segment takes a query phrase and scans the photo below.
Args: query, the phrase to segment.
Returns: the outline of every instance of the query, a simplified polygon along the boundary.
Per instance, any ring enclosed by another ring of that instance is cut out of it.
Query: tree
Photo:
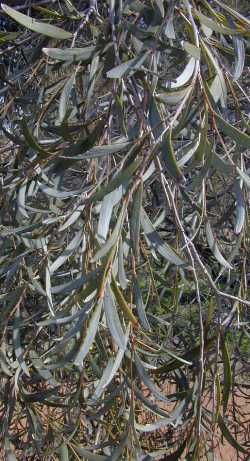
[[[248,284],[249,280],[249,130],[247,66],[249,62],[249,35],[248,2],[241,2],[241,13],[228,2],[141,0],[89,2],[65,0],[56,2],[37,2],[30,7],[14,2],[15,8],[2,4],[3,23],[1,62],[2,89],[1,179],[1,356],[1,406],[3,419],[2,437],[5,459],[80,459],[95,460],[203,459],[216,455],[220,436],[235,449],[239,459],[247,459],[246,420],[239,407],[248,387],[247,352],[249,348]]]

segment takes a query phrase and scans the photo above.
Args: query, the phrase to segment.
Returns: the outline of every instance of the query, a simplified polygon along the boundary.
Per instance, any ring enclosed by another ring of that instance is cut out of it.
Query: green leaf
[[[84,460],[91,461],[106,461],[106,456],[100,455],[93,453],[92,453],[88,450],[78,445],[73,445],[73,447],[75,451],[78,455],[83,457]]]
[[[232,447],[233,447],[238,451],[242,453],[247,453],[247,450],[238,443],[232,435],[228,428],[227,427],[221,414],[219,414],[218,417],[218,424],[222,434]]]
[[[16,311],[14,324],[13,331],[13,341],[15,353],[16,358],[19,364],[26,376],[30,377],[30,373],[24,359],[24,351],[21,342],[21,327],[20,325],[21,321],[20,314],[20,310],[19,307]]]
[[[20,32],[10,32],[8,33],[4,32],[0,32],[0,44],[15,41],[20,34]]]
[[[224,414],[226,413],[228,402],[230,396],[230,392],[232,387],[232,373],[230,359],[227,344],[224,338],[222,338],[222,351],[223,367],[224,371],[223,390],[223,410]]]
[[[128,141],[124,142],[113,142],[115,143],[109,145],[97,146],[90,149],[83,153],[83,154],[75,156],[67,156],[63,155],[62,158],[69,159],[78,160],[76,161],[90,158],[97,158],[106,157],[104,156],[115,154],[122,151],[131,146],[132,142]]]
[[[249,190],[250,188],[250,178],[248,174],[247,174],[238,167],[236,167],[237,171],[239,174],[244,183]]]
[[[120,235],[124,219],[125,219],[126,209],[125,205],[123,205],[118,218],[116,224],[110,237],[104,245],[98,250],[93,259],[93,261],[97,261],[107,255],[107,254],[111,249],[113,247],[116,245]]]
[[[92,315],[87,329],[86,336],[82,336],[79,349],[74,360],[74,364],[81,369],[82,369],[84,360],[86,357],[95,339],[95,338],[99,324],[100,316],[101,318],[102,308],[103,303],[101,300],[96,306],[96,307],[93,314]]]
[[[139,244],[140,234],[140,219],[141,221],[140,215],[142,206],[143,188],[143,182],[141,182],[133,196],[133,200],[130,221],[130,239],[133,251],[135,258],[139,257],[140,248]]]
[[[227,269],[233,269],[233,268],[223,256],[220,251],[217,243],[212,231],[211,225],[209,221],[207,221],[206,228],[206,233],[208,244],[214,256],[221,265]]]
[[[172,141],[172,132],[170,129],[163,141],[162,146],[162,157],[167,170],[167,173],[178,182],[184,179],[180,168],[177,162],[174,151]]]
[[[20,24],[29,29],[33,31],[44,35],[50,37],[55,38],[61,40],[68,39],[72,38],[72,34],[58,27],[52,25],[39,22],[32,18],[23,14],[8,6],[2,3],[1,6],[4,12],[9,15],[9,16]]]
[[[148,56],[148,53],[144,53],[143,55],[140,55],[128,61],[123,63],[112,69],[107,72],[107,77],[110,78],[115,78],[113,79],[121,78],[127,75],[127,74],[131,74],[130,75],[140,68],[145,61]]]
[[[163,242],[161,238],[154,228],[152,224],[145,211],[142,208],[141,213],[141,222],[145,235],[147,241],[150,247],[151,248],[159,252],[163,258],[172,263],[178,266],[185,265],[186,263],[178,254],[177,252],[170,247],[167,243]]]
[[[207,27],[216,32],[224,34],[231,35],[239,34],[240,32],[234,29],[233,29],[226,27],[218,22],[219,21],[215,21],[210,18],[206,16],[202,13],[195,10],[195,15],[199,20],[199,21]]]
[[[201,52],[200,48],[199,48],[191,43],[184,40],[183,47],[187,53],[188,53],[193,57],[196,59],[200,59]]]
[[[162,92],[156,95],[156,98],[160,101],[161,101],[170,105],[175,105],[181,102],[187,94],[188,93],[190,92],[192,88],[191,86],[188,86],[184,88],[179,90],[175,90],[170,91]]]
[[[71,241],[66,248],[63,253],[59,255],[57,259],[50,265],[49,269],[51,275],[54,272],[65,263],[70,256],[75,252],[81,243],[84,238],[84,234],[82,230],[80,230]]]
[[[122,197],[122,188],[120,185],[120,187],[111,192],[105,196],[102,202],[99,218],[97,232],[98,240],[102,241],[103,243],[106,239],[108,234],[110,222],[114,206],[118,203],[119,203]]]
[[[211,94],[215,103],[216,103],[220,100],[222,107],[225,108],[227,104],[227,88],[223,72],[219,63],[216,57],[211,48],[202,41],[201,46],[204,53],[204,57],[207,62],[209,66],[212,66],[216,74],[209,88]]]
[[[187,407],[189,399],[185,399],[171,412],[170,412],[168,417],[166,418],[161,418],[159,419],[155,422],[151,424],[146,424],[144,425],[136,423],[135,426],[138,431],[143,432],[152,432],[158,430],[162,428],[170,425],[174,427],[178,427],[177,426],[182,424],[182,418],[185,411]]]
[[[233,74],[234,80],[238,80],[241,76],[243,72],[245,63],[245,46],[244,41],[242,37],[233,37],[233,41],[236,55],[235,60],[234,70]]]
[[[94,400],[99,400],[101,396],[113,379],[119,368],[123,359],[127,345],[129,337],[130,329],[130,325],[128,325],[128,326],[125,333],[125,347],[119,349],[118,351],[115,359],[110,359],[107,366],[103,372],[102,376],[97,386],[94,394],[92,398]]]
[[[245,25],[247,25],[249,29],[250,25],[250,21],[247,17],[242,15],[237,11],[227,5],[228,4],[219,0],[214,0],[221,8],[227,11],[230,15],[234,17]]]
[[[176,451],[169,455],[167,453],[164,458],[165,460],[166,461],[176,461],[180,459],[181,459],[181,455],[182,455],[185,449],[187,444],[187,440],[184,440],[183,444],[182,442],[181,444]]]
[[[21,124],[22,132],[29,147],[30,147],[44,156],[48,157],[49,153],[41,146],[39,144],[33,135],[29,128],[25,119],[24,117],[21,121]]]
[[[233,139],[236,143],[246,149],[250,149],[250,136],[234,127],[223,119],[220,115],[215,113],[215,116],[217,124],[222,131],[227,135]]]
[[[236,195],[236,218],[234,230],[235,234],[240,234],[243,228],[245,221],[245,203],[244,196],[241,189],[239,180],[236,180],[234,186],[235,191]]]
[[[75,83],[75,75],[73,72],[73,74],[67,81],[65,85],[61,94],[59,105],[59,112],[58,123],[61,124],[64,120],[66,117],[69,106],[70,97],[72,89]]]
[[[120,186],[121,184],[125,184],[132,179],[133,174],[138,168],[141,164],[141,158],[138,158],[131,163],[130,163],[128,167],[117,173],[114,177],[108,184],[101,187],[94,194],[91,198],[92,203],[94,203],[100,200],[109,193]]]
[[[146,315],[145,308],[142,297],[142,295],[139,283],[136,277],[134,275],[133,281],[134,289],[135,303],[137,312],[140,322],[142,326],[145,330],[150,331],[151,327],[148,320]]]
[[[150,379],[137,354],[135,354],[135,364],[139,375],[143,382],[148,388],[152,393],[156,399],[164,402],[169,404],[170,400],[164,395],[162,393],[156,386],[152,380]]]
[[[60,61],[71,61],[75,62],[84,61],[89,61],[93,55],[97,47],[93,46],[87,46],[89,47],[79,48],[63,48],[65,49],[57,48],[43,48],[43,50],[42,50],[49,58],[54,59]]]
[[[188,83],[192,77],[195,69],[196,63],[196,59],[193,57],[191,57],[188,63],[181,74],[174,80],[176,81],[171,82],[170,87],[171,89],[178,88],[182,87]]]
[[[126,346],[126,339],[121,323],[117,310],[114,297],[109,285],[107,285],[106,288],[104,298],[104,310],[107,322],[107,325],[114,340],[120,349],[125,350]]]
[[[128,282],[126,275],[124,263],[124,247],[123,242],[121,237],[120,239],[118,251],[118,277],[121,288],[124,290],[127,288]]]
[[[11,447],[10,442],[8,438],[5,438],[4,442],[5,460],[6,461],[18,461]]]

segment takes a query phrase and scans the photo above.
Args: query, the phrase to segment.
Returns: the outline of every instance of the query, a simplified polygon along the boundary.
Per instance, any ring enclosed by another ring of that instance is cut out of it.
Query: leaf
[[[249,190],[250,188],[250,178],[248,174],[247,174],[238,167],[236,167],[236,169],[244,183]]]
[[[120,234],[124,219],[125,219],[126,209],[125,205],[123,203],[123,205],[118,218],[116,224],[110,237],[104,245],[98,250],[93,259],[93,261],[97,261],[107,255],[107,254],[110,250],[110,249],[116,245]]]
[[[221,400],[221,391],[220,378],[218,373],[217,373],[215,378],[216,390],[216,405],[215,416],[215,420],[217,423],[219,412],[220,414]]]
[[[43,183],[39,182],[38,183],[39,189],[40,189],[47,195],[51,197],[57,198],[62,200],[66,200],[71,197],[79,195],[82,191],[81,190],[61,191],[55,188],[50,187]]]
[[[116,79],[117,78],[121,78],[129,74],[133,73],[140,68],[145,61],[148,56],[148,53],[144,53],[143,55],[140,55],[128,61],[123,63],[112,69],[107,72],[107,77]]]
[[[158,140],[162,133],[164,128],[163,129],[164,123],[160,115],[157,105],[155,96],[152,95],[150,99],[149,110],[149,114],[148,116],[149,122],[156,142]]]
[[[122,188],[120,185],[120,187],[111,192],[104,197],[101,208],[99,218],[97,232],[98,239],[102,242],[106,240],[108,234],[111,217],[114,206],[121,200],[122,196]]]
[[[199,21],[207,27],[216,32],[223,34],[232,35],[239,34],[240,32],[235,29],[233,29],[226,27],[218,22],[219,21],[214,21],[210,18],[206,16],[202,13],[195,10],[195,15],[199,20]]]
[[[136,429],[141,432],[152,432],[160,429],[169,425],[170,425],[176,428],[177,426],[182,424],[182,417],[185,411],[188,404],[189,398],[182,400],[182,402],[171,412],[170,412],[168,417],[166,418],[161,418],[159,419],[155,422],[151,424],[142,425],[137,423],[135,425]]]
[[[134,355],[135,363],[136,367],[139,375],[143,382],[154,396],[156,399],[162,401],[166,403],[170,403],[170,400],[162,394],[162,393],[155,385],[151,380],[147,374],[147,373],[142,364],[137,354]]]
[[[92,453],[88,450],[78,445],[73,445],[74,450],[78,455],[83,457],[84,460],[91,461],[106,461],[106,456],[100,455],[93,453]]]
[[[243,228],[245,221],[245,203],[243,194],[240,185],[240,181],[236,180],[234,185],[234,189],[236,194],[236,218],[234,230],[235,234],[240,234]]]
[[[118,253],[118,276],[120,285],[124,291],[127,288],[128,282],[125,271],[124,262],[124,255],[123,244],[122,239],[120,239]]]
[[[96,306],[94,313],[93,313],[89,322],[86,334],[86,336],[81,338],[81,341],[79,349],[74,360],[74,364],[81,369],[83,368],[83,364],[84,360],[88,353],[95,339],[96,333],[99,325],[99,321],[101,316],[103,302],[101,300]]]
[[[156,95],[156,98],[160,101],[161,101],[170,105],[175,105],[181,102],[188,93],[191,92],[192,88],[191,86],[188,86],[184,88],[179,90],[171,91],[165,91],[164,93],[160,93]]]
[[[119,288],[117,283],[114,277],[112,275],[112,282],[111,287],[112,285],[112,290],[114,293],[116,300],[119,305],[119,306],[123,312],[124,316],[126,317],[132,322],[133,326],[137,327],[138,325],[138,321],[134,315],[130,307],[126,301],[122,293]]]
[[[91,61],[91,63],[88,82],[87,96],[86,105],[86,118],[90,113],[91,115],[92,107],[92,99],[95,95],[94,90],[95,92],[95,86],[101,74],[100,65],[100,56],[98,55],[94,55]]]
[[[93,158],[99,158],[114,154],[122,151],[131,146],[132,142],[128,141],[124,142],[114,142],[113,144],[109,145],[98,146],[90,149],[83,153],[83,154],[75,156],[67,156],[63,155],[62,158],[67,159],[75,160],[79,161],[84,159]]]
[[[117,310],[114,297],[109,285],[107,285],[104,297],[104,310],[107,322],[107,325],[114,340],[120,349],[125,350],[126,346],[126,339],[121,323]]]
[[[225,175],[229,175],[234,172],[234,166],[227,162],[217,154],[214,152],[213,154],[212,163],[214,167],[215,168],[223,174]]]
[[[81,230],[77,232],[77,233],[66,248],[50,266],[49,269],[50,270],[50,274],[53,274],[58,268],[62,266],[67,259],[75,252],[81,243],[84,238],[84,234],[82,230]]]
[[[224,267],[227,269],[233,269],[232,267],[223,256],[220,251],[215,238],[214,237],[211,226],[209,221],[207,221],[206,228],[206,234],[209,247],[217,261]]]
[[[55,387],[59,385],[59,384],[54,378],[51,372],[46,367],[46,366],[43,361],[37,354],[35,350],[31,350],[29,354],[29,356],[31,360],[33,366],[37,372],[50,386]]]
[[[84,205],[80,205],[76,207],[76,208],[64,223],[59,227],[58,232],[62,232],[63,231],[75,223],[79,218],[82,214],[82,212],[84,209],[85,208]]]
[[[231,15],[237,19],[241,22],[249,27],[250,27],[250,21],[247,17],[242,15],[237,11],[228,6],[227,4],[228,3],[222,2],[219,0],[214,0],[221,8],[225,10]]]
[[[25,204],[27,188],[28,181],[26,180],[25,180],[18,190],[17,201],[17,207],[18,211],[23,218],[28,219],[29,219],[29,216],[26,210]]]
[[[247,453],[247,450],[242,447],[234,438],[229,430],[226,425],[220,413],[218,416],[218,424],[222,434],[232,447],[233,447],[238,451],[243,453]]]
[[[224,133],[230,137],[239,145],[246,149],[250,149],[250,136],[234,127],[223,119],[219,114],[215,113],[215,116],[217,124]]]
[[[205,53],[204,56],[209,66],[212,65],[216,73],[216,75],[211,84],[209,90],[216,104],[220,100],[222,107],[225,108],[227,104],[227,88],[223,72],[222,73],[221,67],[215,55],[207,45],[202,41],[201,43],[202,49]]]
[[[101,396],[107,387],[113,379],[118,370],[120,366],[125,353],[129,337],[130,329],[130,323],[127,327],[125,334],[125,348],[119,348],[115,360],[113,358],[109,360],[108,364],[104,371],[103,372],[102,376],[97,386],[94,394],[92,398],[94,400],[99,400]]]
[[[118,172],[112,180],[106,185],[101,188],[91,197],[91,201],[94,203],[102,199],[104,196],[120,186],[121,184],[125,184],[129,181],[131,180],[133,174],[138,168],[141,164],[141,160],[142,159],[138,158],[131,163],[130,163],[128,167],[123,170]]]
[[[196,59],[193,57],[191,57],[188,63],[181,74],[172,82],[170,84],[170,88],[178,88],[182,87],[189,82],[189,81],[193,75],[195,69],[196,63]]]
[[[124,449],[128,443],[128,435],[124,436],[126,437],[123,437],[117,447],[113,450],[111,455],[107,457],[106,461],[117,461],[121,460],[121,459]]]
[[[84,61],[89,61],[93,55],[97,47],[93,46],[87,46],[89,47],[81,48],[63,48],[65,49],[57,48],[43,48],[42,51],[50,58],[60,61],[71,61],[75,62]]]
[[[20,24],[29,29],[33,31],[44,35],[50,37],[55,38],[61,40],[68,39],[72,38],[72,34],[58,27],[52,25],[39,22],[32,18],[23,14],[8,6],[2,3],[1,6],[3,11]]]
[[[172,139],[172,130],[169,130],[166,136],[163,141],[162,146],[162,157],[167,170],[167,173],[178,182],[182,180],[183,180],[183,176],[179,166],[177,162],[173,148]]]
[[[51,289],[51,282],[50,271],[48,265],[46,265],[45,272],[45,279],[46,293],[48,306],[52,316],[55,317],[55,315],[53,301]]]
[[[17,39],[20,34],[20,32],[8,32],[8,33],[0,31],[0,44],[9,42],[13,41],[13,42]]]
[[[229,398],[231,389],[232,387],[232,373],[229,354],[227,344],[224,338],[222,338],[222,350],[223,368],[224,372],[223,389],[223,409],[224,415],[226,412]]]
[[[143,182],[140,182],[140,183],[134,194],[133,198],[131,214],[130,221],[130,238],[134,256],[137,258],[139,257],[140,248],[139,244],[140,234],[140,222],[141,220],[140,215],[142,206],[143,188]]]
[[[30,373],[24,359],[24,351],[21,342],[21,336],[20,325],[21,321],[20,314],[20,308],[17,308],[15,316],[15,319],[13,329],[13,341],[15,353],[16,358],[19,364],[26,376],[30,377]]]
[[[193,57],[196,59],[200,59],[201,52],[199,48],[191,43],[184,40],[183,47],[187,53],[188,53]]]
[[[41,154],[42,156],[46,156],[46,158],[49,154],[49,152],[48,152],[41,146],[39,144],[33,135],[33,134],[30,130],[26,121],[23,117],[20,123],[21,123],[22,132],[27,143],[29,147],[30,147]]]
[[[163,242],[161,238],[154,228],[144,209],[141,209],[141,223],[148,243],[151,248],[158,251],[161,255],[164,258],[168,261],[178,266],[185,265],[186,263],[178,254],[177,252],[170,247],[167,243]]]
[[[170,454],[171,455],[166,454],[164,458],[164,461],[176,461],[180,459],[181,459],[181,455],[182,455],[186,447],[187,443],[187,439],[186,438],[182,444],[181,442],[181,444],[176,451]]]
[[[135,303],[138,316],[140,320],[140,322],[142,326],[146,331],[150,331],[151,329],[149,322],[146,315],[145,308],[142,297],[140,286],[136,277],[134,275],[133,281],[134,289]]]
[[[235,52],[235,62],[233,76],[234,80],[238,80],[241,76],[243,72],[245,63],[245,48],[244,41],[242,37],[233,37],[233,41]]]
[[[12,450],[10,442],[8,438],[6,437],[4,441],[5,460],[6,461],[18,461],[15,455],[13,450]]]
[[[61,124],[64,120],[67,114],[67,113],[69,106],[69,102],[72,89],[75,83],[75,74],[73,74],[67,81],[65,85],[61,94],[59,105],[59,112],[58,123]]]

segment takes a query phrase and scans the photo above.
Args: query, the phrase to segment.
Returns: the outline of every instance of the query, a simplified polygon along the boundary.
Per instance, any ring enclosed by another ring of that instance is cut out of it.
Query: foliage
[[[92,1],[63,0],[56,2],[35,2],[31,8],[12,2],[2,6],[1,59],[1,197],[0,299],[1,339],[0,357],[2,434],[5,459],[94,460],[208,459],[216,450],[221,434],[244,460],[249,446],[245,418],[239,416],[235,394],[247,394],[249,338],[249,226],[250,150],[247,66],[249,62],[250,21],[247,17],[247,2],[242,2],[242,15],[230,2],[198,0],[126,0]]]

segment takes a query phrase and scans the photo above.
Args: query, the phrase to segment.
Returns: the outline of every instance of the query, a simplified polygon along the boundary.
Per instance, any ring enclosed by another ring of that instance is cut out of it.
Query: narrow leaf
[[[97,305],[91,318],[87,329],[86,336],[81,339],[81,344],[74,361],[75,365],[82,369],[84,360],[88,353],[94,341],[99,324],[99,322],[102,310],[102,302],[99,302]]]
[[[140,68],[148,56],[148,55],[149,54],[145,53],[142,55],[140,55],[128,61],[123,63],[107,72],[107,77],[116,79],[117,78],[121,78],[130,73],[130,74],[134,72]]]
[[[114,297],[109,285],[107,285],[104,297],[104,310],[106,317],[108,327],[114,340],[119,347],[121,349],[125,350],[126,346],[126,339],[121,323],[117,310]]]
[[[141,220],[140,216],[142,204],[143,188],[143,183],[142,181],[134,194],[133,200],[132,207],[130,222],[130,231],[131,243],[133,251],[135,258],[138,258],[140,250],[139,242],[140,234],[140,220]]]
[[[224,338],[222,340],[222,351],[223,367],[224,371],[223,392],[223,410],[224,414],[225,414],[227,407],[231,389],[232,387],[232,374],[230,360],[227,344]]]
[[[58,39],[63,39],[61,40],[72,38],[72,34],[58,27],[48,24],[36,21],[36,20],[19,12],[3,3],[2,2],[1,6],[4,12],[9,15],[9,16],[20,24],[29,29],[33,31],[44,35],[50,37]]]
[[[215,238],[214,237],[211,226],[209,220],[206,225],[206,232],[208,244],[214,256],[220,264],[226,268],[227,269],[232,269],[232,267],[228,262],[223,256],[220,251],[217,243]]]
[[[159,235],[155,230],[152,224],[145,211],[142,208],[141,213],[141,221],[144,232],[149,245],[152,249],[156,250],[160,253],[162,257],[174,264],[178,266],[186,264],[184,260],[179,256],[177,252],[171,248],[168,244],[164,242]]]

